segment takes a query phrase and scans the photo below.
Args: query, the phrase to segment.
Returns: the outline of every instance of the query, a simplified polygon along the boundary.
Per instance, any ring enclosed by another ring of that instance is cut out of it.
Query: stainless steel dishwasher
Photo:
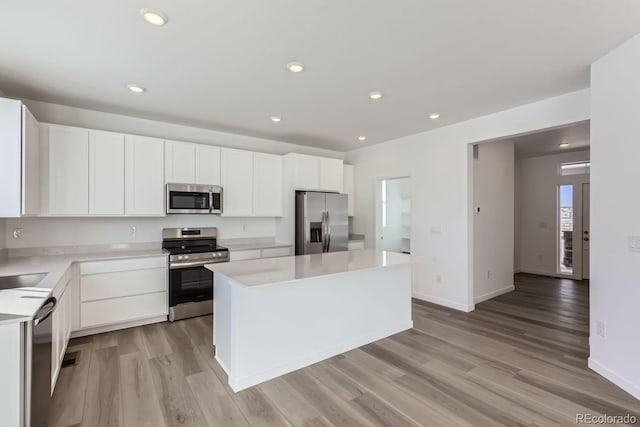
[[[25,426],[36,427],[45,427],[48,422],[49,409],[51,400],[52,327],[52,316],[57,304],[56,298],[50,296],[42,305],[32,320],[26,323],[25,340],[25,380],[24,384],[25,396]]]

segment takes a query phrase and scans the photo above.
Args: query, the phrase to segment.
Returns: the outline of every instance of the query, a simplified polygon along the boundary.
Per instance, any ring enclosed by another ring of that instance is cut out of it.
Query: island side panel
[[[413,326],[411,316],[411,264],[302,279],[276,284],[235,288],[232,303],[233,344],[232,355],[233,373],[229,375],[229,383],[233,390],[237,391],[408,329]]]
[[[232,363],[231,359],[232,331],[231,317],[233,284],[231,279],[219,273],[214,273],[214,302],[213,343],[215,347],[215,357],[218,362],[227,373],[231,376]]]

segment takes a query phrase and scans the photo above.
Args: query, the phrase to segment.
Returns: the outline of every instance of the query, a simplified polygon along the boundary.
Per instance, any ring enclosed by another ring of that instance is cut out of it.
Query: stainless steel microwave
[[[167,184],[166,214],[222,214],[222,187],[211,185],[172,184],[171,184]]]

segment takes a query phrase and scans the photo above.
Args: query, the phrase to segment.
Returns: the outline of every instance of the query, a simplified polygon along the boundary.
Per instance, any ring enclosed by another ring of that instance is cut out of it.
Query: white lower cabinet
[[[286,246],[284,247],[269,248],[257,249],[241,250],[237,251],[231,250],[230,253],[230,261],[237,261],[254,259],[267,258],[279,257],[292,255],[292,246]]]
[[[80,306],[79,329],[85,329],[113,326],[116,330],[120,324],[168,315],[168,279],[167,260],[166,256],[156,257],[88,262],[80,264],[80,287],[79,302]]]
[[[71,271],[64,275],[59,285],[55,289],[53,295],[57,300],[56,308],[52,315],[52,341],[51,364],[51,394],[53,392],[62,364],[72,329],[72,321],[74,305],[73,296]]]

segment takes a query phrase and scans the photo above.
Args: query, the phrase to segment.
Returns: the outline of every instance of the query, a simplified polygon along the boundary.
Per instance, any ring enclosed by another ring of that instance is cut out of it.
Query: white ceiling
[[[393,2],[386,0],[112,0],[0,0],[0,88],[8,95],[221,130],[344,151],[422,131],[589,86],[589,63],[640,31],[640,3],[636,0],[483,0],[408,0]],[[169,23],[160,29],[145,23],[138,14],[141,8],[158,9],[168,15]],[[301,74],[288,73],[284,65],[292,61],[302,61],[308,68]],[[127,92],[126,84],[135,83],[149,88],[142,96]],[[381,89],[386,97],[375,102],[368,99],[367,92]],[[435,110],[443,115],[436,121],[428,120],[427,115]],[[270,115],[281,115],[284,119],[276,125],[269,120]],[[360,134],[368,136],[365,143],[356,140]]]
[[[574,125],[569,126],[526,135],[514,138],[515,149],[516,157],[523,158],[534,157],[570,151],[584,150],[590,148],[590,124],[588,120]],[[563,142],[569,143],[569,147],[563,148],[558,146]]]

